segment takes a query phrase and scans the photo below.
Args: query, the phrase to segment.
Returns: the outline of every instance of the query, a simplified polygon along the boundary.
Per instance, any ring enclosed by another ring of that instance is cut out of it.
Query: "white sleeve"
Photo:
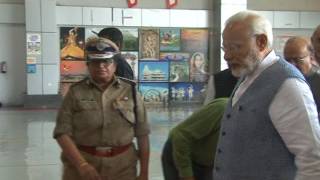
[[[295,180],[320,180],[320,126],[315,103],[310,88],[304,81],[294,78],[290,78],[285,81],[275,96],[270,106],[269,111],[270,116],[273,123],[289,150],[289,151],[295,155],[295,163],[297,167],[297,174]]]
[[[215,88],[214,75],[210,75],[207,86],[206,95],[204,102],[204,106],[205,105],[211,102],[215,97],[216,91],[215,93]]]

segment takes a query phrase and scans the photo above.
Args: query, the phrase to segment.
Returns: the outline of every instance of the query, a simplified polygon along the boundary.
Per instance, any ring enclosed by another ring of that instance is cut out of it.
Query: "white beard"
[[[241,77],[246,76],[249,74],[253,73],[253,72],[257,67],[260,63],[261,62],[259,57],[258,52],[259,52],[257,48],[255,47],[256,48],[252,49],[242,63],[242,68],[232,69],[232,74],[237,77]]]

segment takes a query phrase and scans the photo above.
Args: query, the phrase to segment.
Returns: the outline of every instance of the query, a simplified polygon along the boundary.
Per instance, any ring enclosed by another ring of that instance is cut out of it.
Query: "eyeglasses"
[[[245,43],[243,41],[239,41],[237,42],[233,42],[226,44],[224,44],[221,48],[224,52],[235,53],[239,52],[241,48],[242,48]],[[256,37],[259,34],[252,34],[254,35],[250,35],[248,38]]]
[[[288,57],[290,58],[286,58],[287,61],[291,63],[300,64],[304,63],[305,59],[309,56],[311,56],[309,54],[302,57],[292,58]]]
[[[114,61],[113,59],[106,59],[102,61],[100,60],[91,60],[91,62],[89,62],[89,64],[95,67],[100,67],[101,65],[105,67],[107,67],[115,62]]]

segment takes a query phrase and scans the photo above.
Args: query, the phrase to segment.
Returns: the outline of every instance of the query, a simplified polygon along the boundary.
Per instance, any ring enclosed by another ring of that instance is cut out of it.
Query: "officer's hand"
[[[93,166],[89,164],[87,164],[83,166],[78,168],[79,173],[83,180],[102,180],[102,178],[101,177]]]

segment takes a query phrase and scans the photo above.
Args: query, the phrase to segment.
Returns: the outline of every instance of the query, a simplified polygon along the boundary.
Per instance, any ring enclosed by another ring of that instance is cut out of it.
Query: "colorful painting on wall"
[[[160,51],[180,51],[180,29],[178,28],[161,28],[160,31]]]
[[[186,61],[171,61],[170,64],[170,82],[188,82],[189,80],[189,63]]]
[[[36,68],[37,70],[36,65],[37,64],[27,64],[26,66],[27,72],[28,74],[32,74],[36,73]]]
[[[27,45],[26,50],[27,48],[27,54],[28,56],[33,55],[40,55],[41,53],[41,34],[39,33],[27,33]]]
[[[138,32],[138,28],[120,28],[120,29],[123,34],[123,45],[122,50],[125,51],[138,51],[139,49],[139,41]]]
[[[141,29],[140,32],[140,54],[141,58],[139,59],[159,59],[159,29]]]
[[[205,88],[204,84],[200,83],[170,83],[169,97],[170,101],[179,102],[191,101],[192,102],[202,102],[204,98]]]
[[[122,51],[121,53],[122,55],[126,60],[131,67],[134,73],[134,79],[137,80],[138,78],[138,52],[130,51]]]
[[[196,52],[198,51],[207,54],[208,50],[208,30],[206,29],[181,29],[181,38],[182,44],[181,42],[182,50],[182,51],[189,52]]]
[[[190,55],[189,53],[173,52],[161,52],[160,55],[160,60],[176,61],[188,61],[190,59]]]
[[[76,27],[61,27],[60,30],[60,56],[62,60],[83,60],[84,58],[84,52],[85,34],[85,30],[84,28]]]
[[[27,56],[26,63],[26,69],[27,73],[28,73],[32,74],[37,72],[36,61],[36,57],[32,56]]]
[[[83,78],[87,76],[87,66],[85,61],[61,61],[60,66],[61,81],[66,82],[76,82],[82,80]]]
[[[196,52],[191,56],[190,63],[190,81],[193,82],[206,82],[208,79],[208,62],[204,54],[200,52]]]
[[[208,30],[203,28],[149,28],[119,27],[124,37],[124,41],[121,53],[131,67],[134,72],[134,78],[139,84],[139,89],[143,96],[146,102],[158,103],[177,102],[201,102],[204,96],[204,86],[208,78]],[[86,63],[84,59],[85,38],[94,37],[101,31],[102,27],[60,27],[60,54],[61,58],[60,69],[61,78],[60,91],[63,96],[66,93],[71,84],[81,80],[88,75]],[[30,48],[36,49],[39,46]],[[29,68],[31,73],[33,68]]]
[[[151,61],[139,61],[139,80],[142,81],[168,81],[169,77],[169,63],[165,61],[157,61],[159,62]]]
[[[162,103],[160,102],[164,103],[168,102],[168,83],[139,83],[139,90],[145,102]]]

